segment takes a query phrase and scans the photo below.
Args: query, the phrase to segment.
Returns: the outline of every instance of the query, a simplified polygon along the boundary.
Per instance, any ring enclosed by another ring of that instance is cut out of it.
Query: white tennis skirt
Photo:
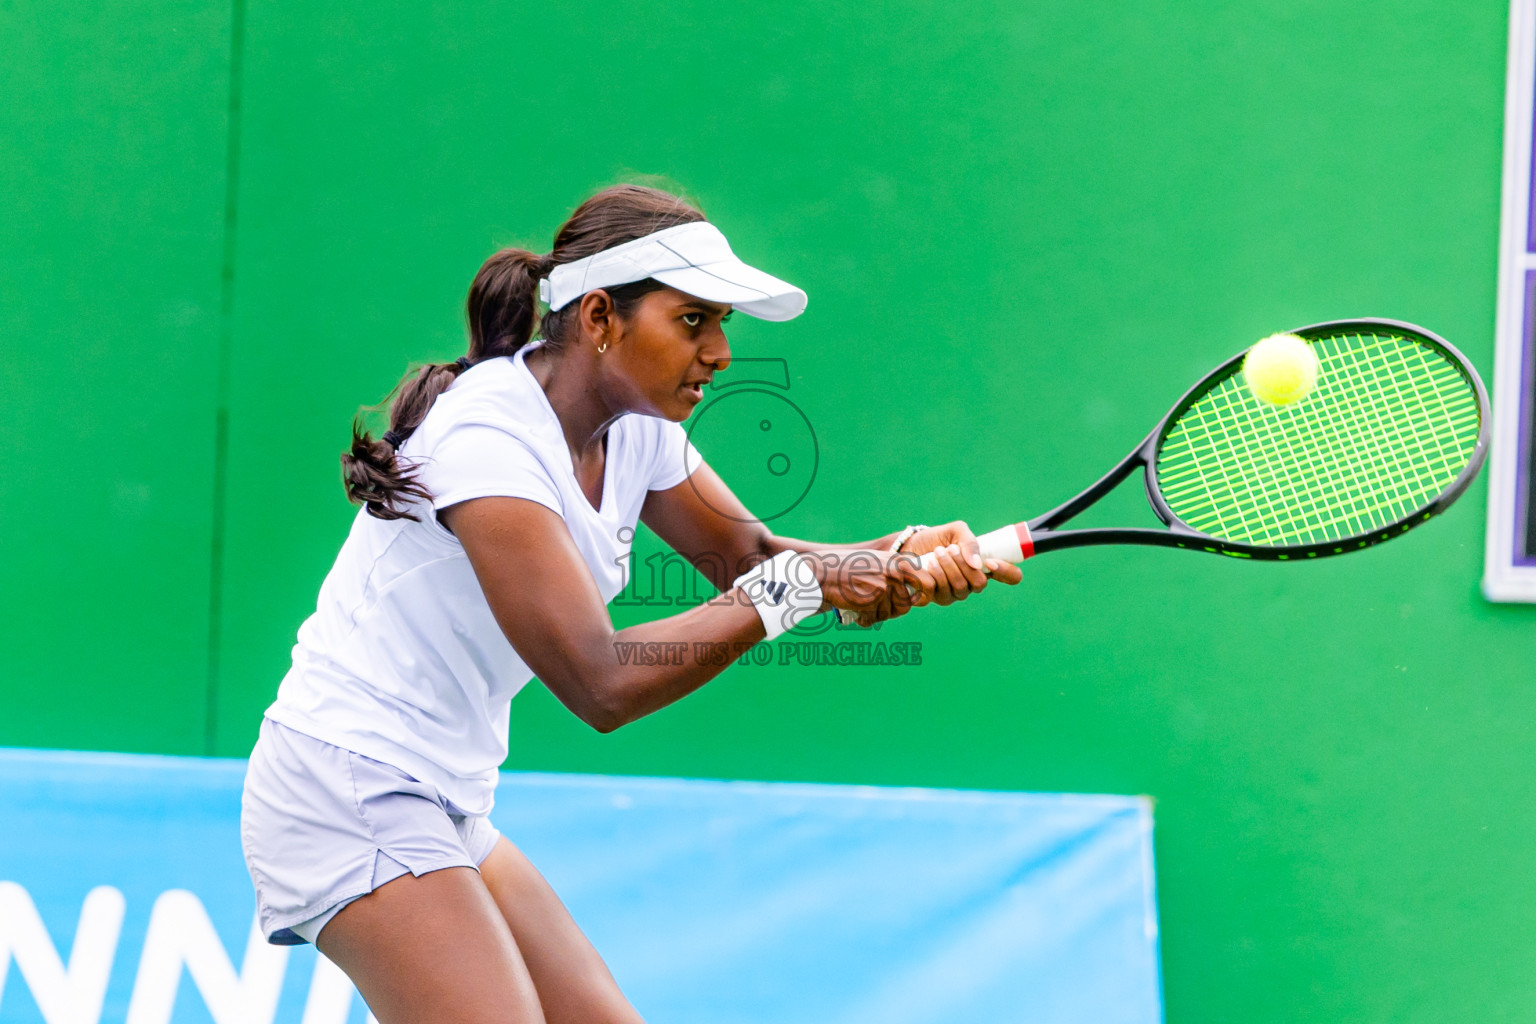
[[[254,883],[262,930],[271,943],[285,945],[312,942],[329,920],[351,901],[408,872],[417,876],[448,867],[476,867],[490,854],[500,835],[485,816],[461,814],[432,787],[389,765],[321,741],[266,719],[250,759],[242,799],[242,843],[247,866]]]

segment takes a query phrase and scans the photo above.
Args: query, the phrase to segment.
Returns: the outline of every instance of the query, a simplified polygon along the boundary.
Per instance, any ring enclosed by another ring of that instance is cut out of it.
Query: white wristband
[[[805,619],[818,614],[823,600],[822,590],[813,567],[805,555],[792,551],[783,551],[737,578],[732,586],[742,590],[756,609],[764,624],[767,639],[772,640]]]

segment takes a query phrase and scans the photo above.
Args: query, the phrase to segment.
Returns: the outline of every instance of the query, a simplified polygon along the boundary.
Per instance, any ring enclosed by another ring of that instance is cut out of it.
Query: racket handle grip
[[[982,535],[977,538],[983,560],[992,559],[1014,563],[1021,563],[1034,555],[1033,541],[1026,525],[1021,522],[1002,527]]]
[[[980,556],[984,562],[990,559],[1020,564],[1034,554],[1033,542],[1025,523],[1018,523],[1002,527],[977,537]],[[929,570],[935,566],[937,559],[932,551],[922,556],[920,562],[922,569]]]
[[[980,554],[984,563],[988,558],[1019,564],[1034,555],[1033,541],[1026,525],[1021,522],[996,529],[977,537]],[[936,564],[936,557],[932,551],[922,556],[920,563],[924,569],[932,569]],[[837,613],[841,622],[846,625],[855,621],[853,614],[840,608]],[[915,593],[912,587],[908,586],[909,593]]]

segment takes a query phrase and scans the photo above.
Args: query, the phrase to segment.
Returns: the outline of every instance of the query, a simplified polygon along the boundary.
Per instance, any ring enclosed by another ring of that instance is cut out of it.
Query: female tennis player
[[[382,440],[357,431],[343,462],[348,495],[363,506],[321,591],[251,757],[243,799],[242,839],[264,931],[272,943],[313,942],[350,976],[382,1024],[401,1022],[635,1022],[641,1019],[539,871],[488,822],[498,768],[506,758],[510,699],[534,675],[590,726],[605,733],[686,696],[723,670],[709,658],[646,666],[618,656],[620,643],[722,642],[735,655],[827,609],[844,609],[866,624],[904,614],[914,605],[958,601],[995,579],[1018,583],[1016,566],[982,561],[967,526],[913,527],[861,545],[815,544],[774,535],[753,518],[691,446],[681,425],[732,357],[722,325],[734,309],[767,320],[790,320],[806,306],[805,293],[738,260],[717,228],[677,196],[621,185],[586,200],[558,232],[550,255],[506,248],[484,263],[468,295],[469,354],[453,363],[428,365],[400,383]],[[637,519],[690,560],[722,593],[673,617],[615,631],[605,606],[620,590]],[[910,557],[932,551],[938,564],[924,570]]]

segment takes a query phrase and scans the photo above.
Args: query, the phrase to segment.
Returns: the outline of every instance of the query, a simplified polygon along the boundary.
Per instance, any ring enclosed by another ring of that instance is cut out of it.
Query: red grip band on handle
[[[1024,560],[1031,557],[1035,554],[1034,543],[1026,524],[1022,522],[1015,524],[1015,528]]]

